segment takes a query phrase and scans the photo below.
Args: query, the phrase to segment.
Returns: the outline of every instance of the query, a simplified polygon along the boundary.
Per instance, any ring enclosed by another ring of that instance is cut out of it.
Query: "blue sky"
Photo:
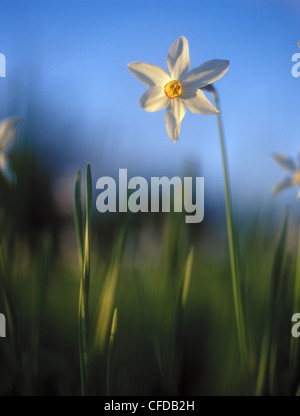
[[[270,158],[271,152],[281,152],[295,157],[300,143],[300,78],[292,78],[292,55],[299,51],[297,43],[300,39],[300,6],[297,0],[198,0],[186,1],[76,0],[32,1],[0,0],[0,52],[7,56],[7,78],[0,78],[0,117],[18,114],[34,123],[38,146],[46,151],[54,167],[62,173],[85,166],[90,160],[95,178],[105,175],[115,175],[119,168],[127,168],[129,176],[164,175],[174,176],[182,173],[184,166],[197,166],[198,174],[205,177],[206,193],[222,198],[222,171],[216,117],[187,114],[182,123],[179,140],[175,145],[167,136],[164,121],[164,110],[150,114],[139,108],[138,101],[146,87],[132,76],[127,68],[127,62],[140,61],[155,64],[166,68],[166,56],[171,43],[183,34],[188,40],[190,47],[191,69],[210,59],[230,59],[230,68],[223,78],[215,83],[220,95],[233,194],[239,204],[249,204],[258,198],[265,203],[270,203],[270,188],[286,174]],[[276,204],[292,203],[297,191],[291,190],[277,197]]]

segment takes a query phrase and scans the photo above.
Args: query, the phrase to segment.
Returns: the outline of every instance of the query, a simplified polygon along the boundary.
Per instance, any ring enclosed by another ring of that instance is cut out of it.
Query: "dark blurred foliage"
[[[45,160],[37,153],[35,149],[24,142],[14,149],[10,156],[11,167],[17,178],[14,184],[9,183],[0,173],[0,206],[6,213],[6,219],[12,236],[18,235],[32,246],[37,246],[40,235],[46,231],[50,233],[56,243],[61,222],[60,214],[55,206],[52,191],[52,185],[53,173]]]

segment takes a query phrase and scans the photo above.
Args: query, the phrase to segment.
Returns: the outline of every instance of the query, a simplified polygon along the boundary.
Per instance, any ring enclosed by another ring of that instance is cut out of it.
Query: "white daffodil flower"
[[[168,52],[167,59],[167,66],[170,73],[157,66],[140,62],[136,62],[128,64],[129,71],[139,80],[150,88],[141,96],[139,103],[142,108],[149,112],[152,112],[167,108],[165,119],[166,127],[169,136],[175,143],[178,139],[181,124],[186,112],[186,106],[192,113],[203,114],[216,114],[220,112],[208,101],[201,89],[202,88],[216,81],[225,74],[229,66],[229,60],[211,60],[188,72],[190,65],[189,46],[187,40],[183,35],[171,45]]]
[[[285,178],[276,185],[274,187],[272,190],[272,194],[275,195],[279,192],[285,189],[295,186],[300,186],[300,150],[299,148],[298,157],[298,161],[296,165],[293,160],[286,156],[281,154],[273,154],[272,157],[280,166],[282,168],[287,171],[291,172],[291,175]],[[297,199],[300,199],[300,189],[297,195]]]
[[[14,173],[11,171],[8,158],[9,146],[16,135],[16,131],[15,127],[18,123],[18,119],[13,118],[11,119],[7,119],[3,120],[0,124],[0,169],[5,177],[9,182],[12,182],[14,178]]]

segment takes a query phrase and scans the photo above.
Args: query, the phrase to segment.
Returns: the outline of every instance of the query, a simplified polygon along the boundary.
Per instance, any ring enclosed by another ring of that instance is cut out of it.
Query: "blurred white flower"
[[[178,139],[180,130],[181,122],[185,115],[187,106],[192,113],[205,114],[215,114],[220,113],[208,100],[200,88],[202,88],[214,82],[223,76],[226,72],[229,66],[229,60],[211,60],[188,72],[190,65],[189,47],[187,39],[181,35],[170,47],[167,57],[167,65],[170,73],[157,66],[140,62],[136,62],[128,64],[129,71],[139,80],[150,88],[141,96],[139,103],[142,108],[149,112],[157,111],[167,107],[165,118],[166,127],[169,136],[175,143]]]
[[[12,142],[16,135],[16,130],[15,128],[19,121],[18,119],[14,118],[4,119],[0,124],[0,169],[3,174],[8,181],[11,182],[14,180],[15,176],[11,169],[9,164],[8,155],[10,148]]]
[[[282,168],[290,172],[290,176],[285,178],[276,185],[274,187],[272,190],[272,194],[275,195],[279,192],[285,189],[295,186],[300,186],[300,148],[298,154],[298,160],[296,164],[291,158],[281,154],[273,154],[272,157],[280,166]],[[300,199],[300,189],[297,195],[297,199]]]

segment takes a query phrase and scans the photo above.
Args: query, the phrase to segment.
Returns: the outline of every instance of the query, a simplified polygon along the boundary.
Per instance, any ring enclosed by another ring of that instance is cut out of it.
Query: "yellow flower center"
[[[179,81],[175,80],[168,82],[164,87],[164,92],[166,96],[170,99],[176,98],[176,97],[180,96],[183,90],[182,85]]]
[[[293,181],[295,185],[299,185],[300,183],[300,170],[297,170],[295,174],[294,173]]]

